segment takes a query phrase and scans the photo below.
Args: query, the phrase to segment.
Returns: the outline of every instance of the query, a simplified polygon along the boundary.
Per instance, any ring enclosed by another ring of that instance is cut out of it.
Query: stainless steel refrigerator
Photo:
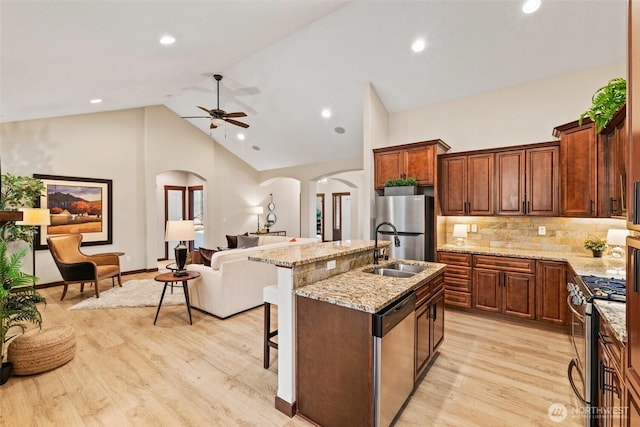
[[[389,222],[395,226],[400,240],[400,247],[394,247],[393,241],[390,247],[390,258],[430,261],[435,261],[434,234],[434,197],[425,195],[412,195],[410,196],[377,196],[375,203],[375,223],[374,230],[381,222]],[[379,230],[378,239],[392,241],[394,232],[391,227],[384,225]]]

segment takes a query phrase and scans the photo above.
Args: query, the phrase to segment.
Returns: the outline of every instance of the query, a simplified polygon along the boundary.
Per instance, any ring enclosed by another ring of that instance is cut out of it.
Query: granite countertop
[[[564,262],[568,262],[578,275],[582,276],[595,275],[593,276],[624,278],[626,272],[622,269],[622,274],[614,276],[610,271],[625,264],[618,264],[611,257],[605,256],[600,258],[596,258],[586,253],[563,252],[513,248],[509,247],[482,247],[466,246],[442,245],[437,247],[437,251],[448,252],[465,253],[483,255],[503,256]]]
[[[370,313],[376,313],[408,292],[425,280],[430,279],[444,270],[445,264],[408,260],[388,260],[380,263],[379,268],[394,262],[399,262],[414,265],[424,266],[425,270],[408,278],[397,278],[372,274],[365,271],[374,268],[373,264],[357,268],[336,276],[313,283],[297,289],[293,292],[297,295],[342,306]]]
[[[374,240],[344,240],[340,241],[308,244],[268,250],[249,256],[248,260],[273,264],[277,266],[291,268],[320,261],[333,259],[340,256],[361,252],[374,249]],[[391,243],[388,241],[378,241],[378,248],[388,247]]]
[[[602,300],[594,300],[594,305],[598,310],[603,318],[608,322],[615,334],[617,339],[622,343],[626,345],[626,304],[621,302]]]

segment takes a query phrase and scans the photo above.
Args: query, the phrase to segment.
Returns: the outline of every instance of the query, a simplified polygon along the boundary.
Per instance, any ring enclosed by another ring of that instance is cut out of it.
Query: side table
[[[187,271],[188,274],[185,276],[174,276],[173,272],[165,273],[158,275],[153,279],[160,282],[164,282],[164,285],[162,295],[158,307],[154,321],[154,326],[157,320],[162,303],[166,290],[169,285],[173,286],[173,283],[180,281],[182,282],[185,299],[186,304],[189,315],[189,321],[192,326],[192,316],[191,312],[189,294],[188,285],[188,281],[195,278],[200,277],[200,273],[193,271]]]

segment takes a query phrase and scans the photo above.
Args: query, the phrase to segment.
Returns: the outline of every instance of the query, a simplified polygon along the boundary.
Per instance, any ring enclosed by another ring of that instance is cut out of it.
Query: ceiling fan
[[[210,116],[187,116],[182,118],[207,118],[211,119],[210,129],[214,129],[219,126],[214,122],[221,120],[247,129],[249,125],[233,119],[236,118],[248,116],[243,112],[236,112],[228,113],[220,109],[220,105],[219,101],[220,95],[220,81],[222,80],[223,76],[219,74],[214,74],[213,77],[217,83],[217,107],[214,109],[208,109],[201,106],[196,106],[200,109],[208,113]]]

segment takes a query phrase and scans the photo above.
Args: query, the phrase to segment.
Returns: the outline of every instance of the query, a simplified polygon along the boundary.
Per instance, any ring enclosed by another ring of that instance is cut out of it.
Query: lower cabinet
[[[566,263],[562,262],[544,261],[537,261],[536,270],[536,319],[548,323],[556,325],[568,325],[568,320],[567,287],[566,289],[567,277],[567,272]]]
[[[471,307],[471,288],[472,274],[471,276],[472,255],[468,254],[444,252],[438,252],[437,257],[438,262],[448,265],[445,269],[444,278],[445,293],[444,297],[446,305],[469,308]]]
[[[423,373],[432,357],[437,349],[444,340],[444,280],[443,275],[439,275],[424,287],[428,287],[425,298],[421,298],[421,290],[417,288],[416,293],[417,299],[415,313],[416,330],[415,347],[415,377],[416,379]]]
[[[535,319],[535,261],[515,258],[484,256],[474,256],[473,283],[473,292],[472,296],[473,308],[527,319]]]
[[[625,350],[624,345],[616,339],[611,329],[605,321],[601,319],[598,334],[598,417],[599,425],[604,426],[621,426],[625,425],[625,406],[624,402],[625,396],[624,373],[623,365]]]

